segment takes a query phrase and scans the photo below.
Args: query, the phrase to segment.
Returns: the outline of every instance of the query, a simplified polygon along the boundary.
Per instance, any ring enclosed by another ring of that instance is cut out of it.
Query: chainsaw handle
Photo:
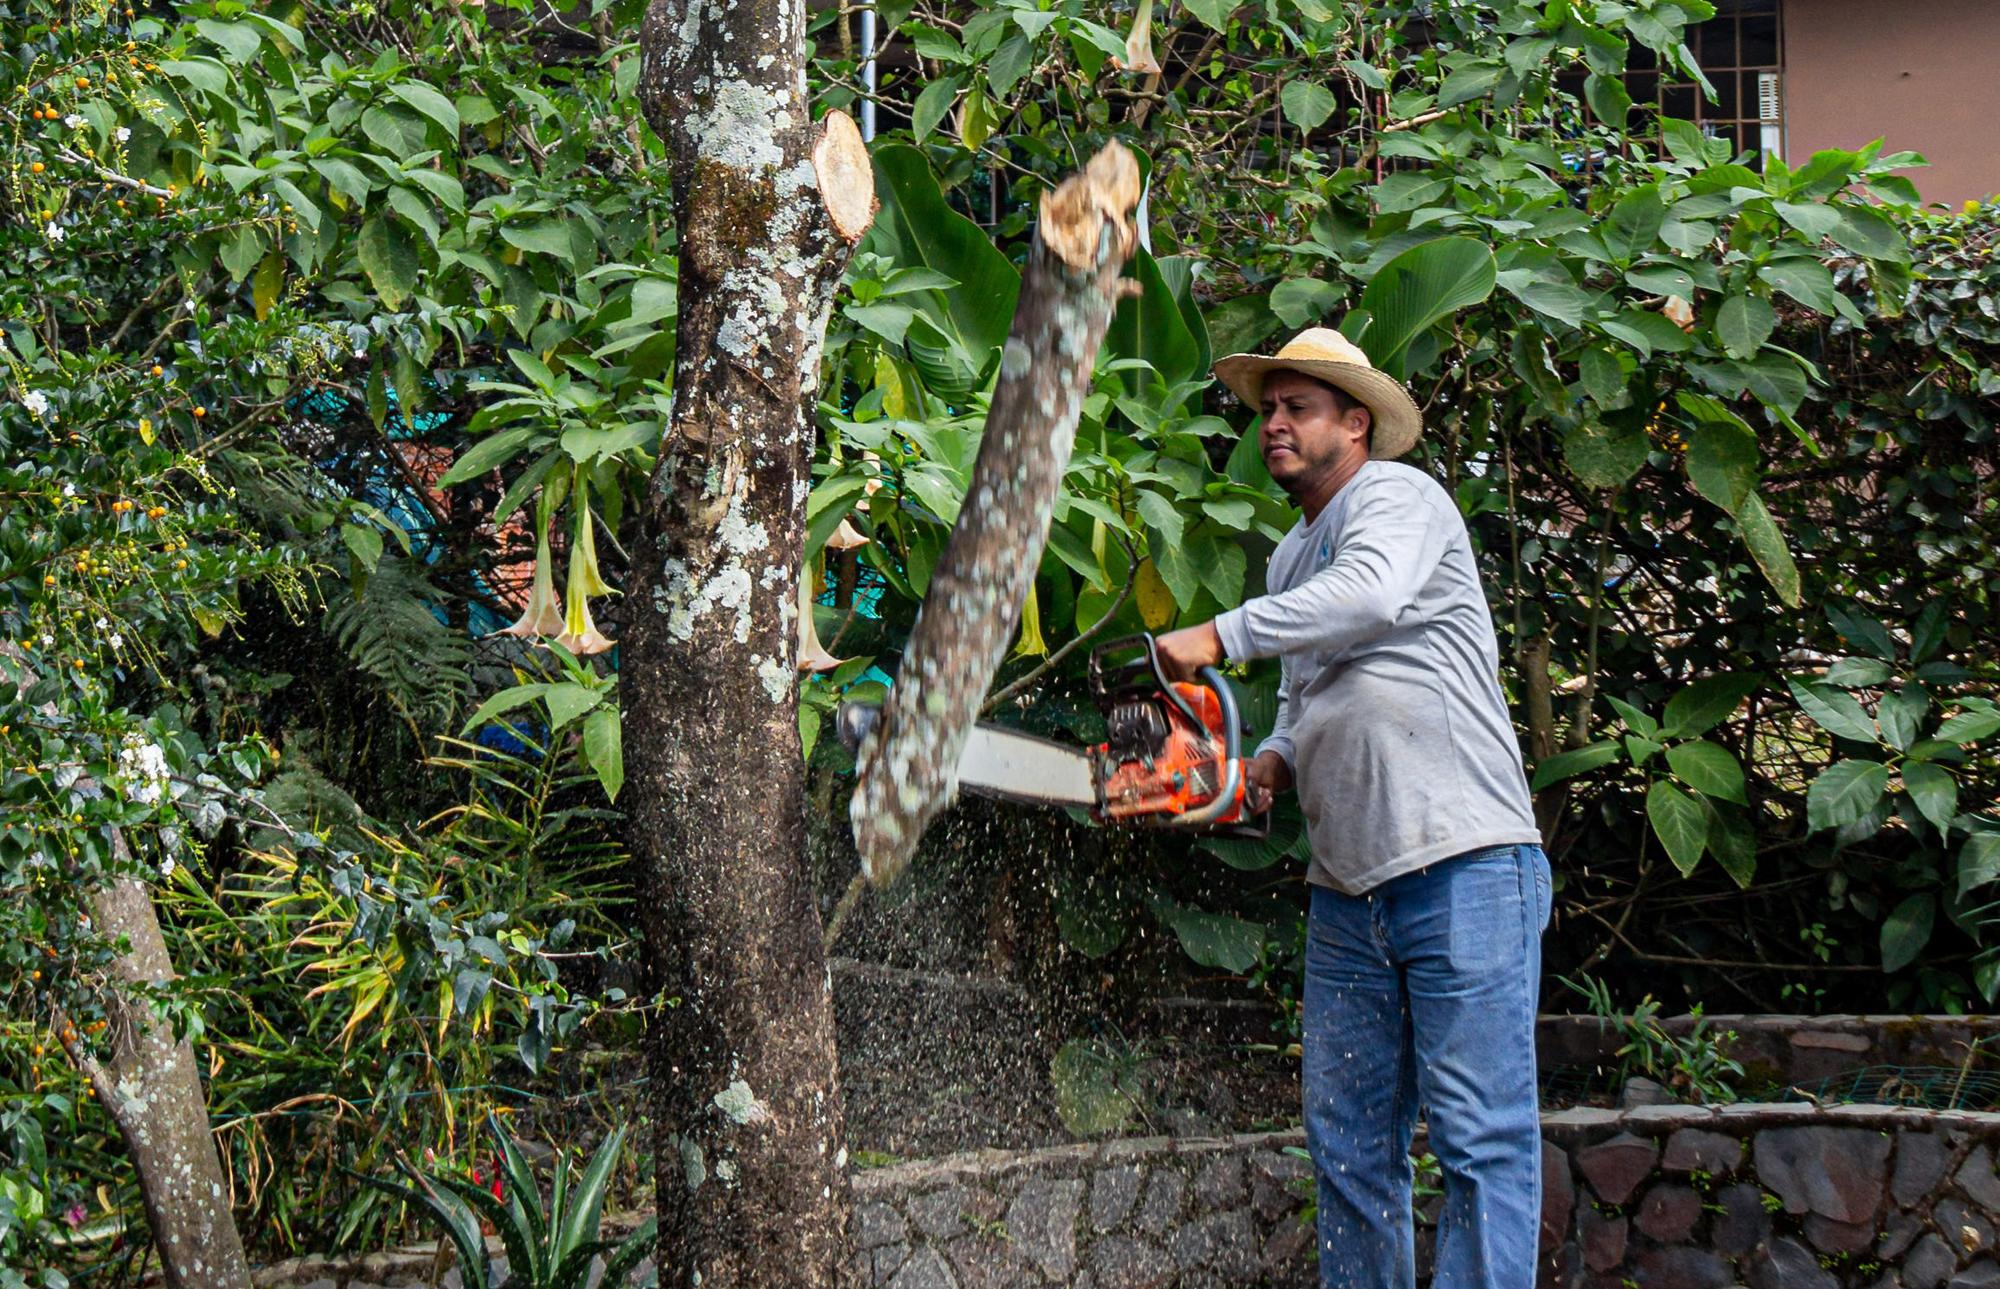
[[[1241,782],[1241,724],[1231,685],[1214,666],[1204,666],[1197,673],[1199,679],[1217,695],[1224,732],[1224,771],[1222,783],[1216,795],[1208,804],[1186,812],[1176,820],[1177,826],[1198,827],[1212,823],[1234,807]]]
[[[1141,667],[1137,659],[1108,669],[1103,660],[1107,655],[1127,649],[1144,649],[1146,666],[1150,671],[1153,684],[1146,687],[1172,703],[1194,727],[1203,724],[1194,709],[1183,699],[1165,674],[1158,657],[1156,640],[1151,632],[1142,632],[1102,643],[1093,648],[1089,661],[1089,672],[1094,692],[1101,702],[1110,691],[1112,682],[1107,682],[1106,671],[1131,673]],[[1233,697],[1225,697],[1224,701],[1230,712],[1234,710]],[[1113,676],[1115,683],[1130,684],[1130,680]],[[1212,668],[1205,668],[1204,673],[1215,674],[1218,682],[1222,679]],[[1227,695],[1226,682],[1221,682],[1224,686],[1223,693]]]

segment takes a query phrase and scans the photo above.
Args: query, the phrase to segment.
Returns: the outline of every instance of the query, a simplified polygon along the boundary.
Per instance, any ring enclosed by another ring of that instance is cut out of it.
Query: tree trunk
[[[192,1045],[156,1016],[142,995],[168,987],[176,978],[148,887],[124,875],[104,883],[88,897],[96,931],[111,943],[126,942],[126,952],[112,960],[110,971],[115,987],[104,994],[110,1051],[106,1062],[59,1012],[56,1027],[66,1051],[113,1120],[134,1163],[153,1238],[169,1289],[250,1289],[249,1268],[231,1208],[232,1190],[216,1150]],[[128,870],[134,859],[120,829],[110,833],[115,864]],[[10,644],[0,649],[30,675],[28,658]]]
[[[1012,638],[1046,544],[1052,512],[1100,345],[1121,290],[1118,278],[1137,238],[1129,216],[1141,193],[1137,163],[1122,146],[1112,142],[1043,202],[985,431],[963,506],[936,567],[878,728],[862,747],[851,815],[865,874],[878,886],[893,880],[906,866],[926,823],[955,795],[957,763],[989,684]]]
[[[95,893],[91,902],[98,930],[110,940],[126,939],[130,950],[114,961],[112,971],[120,987],[107,1006],[113,1043],[110,1060],[103,1064],[78,1047],[79,1064],[115,1122],[138,1171],[142,1198],[169,1289],[250,1289],[249,1268],[231,1209],[232,1190],[216,1150],[193,1048],[131,994],[168,985],[175,977],[149,890],[133,878],[119,878]],[[112,832],[114,855],[122,865],[132,861],[123,836]]]
[[[674,408],[641,515],[621,676],[629,779],[625,790],[651,984],[661,1002],[648,1033],[662,1284],[718,1286],[833,1285],[844,1263],[849,1205],[830,993],[807,857],[804,779],[796,714],[795,627],[820,351],[835,284],[875,208],[866,151],[851,121],[836,112],[814,130],[805,95],[803,4],[652,0],[642,35],[641,99],[669,154],[681,257]]]

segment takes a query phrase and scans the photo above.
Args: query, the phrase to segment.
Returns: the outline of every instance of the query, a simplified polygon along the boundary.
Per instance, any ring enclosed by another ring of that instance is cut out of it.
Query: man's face
[[[1296,372],[1274,371],[1265,378],[1262,391],[1260,445],[1268,472],[1281,487],[1294,496],[1311,491],[1314,484],[1338,473],[1356,458],[1366,459],[1370,418],[1363,406],[1342,412],[1330,387]]]

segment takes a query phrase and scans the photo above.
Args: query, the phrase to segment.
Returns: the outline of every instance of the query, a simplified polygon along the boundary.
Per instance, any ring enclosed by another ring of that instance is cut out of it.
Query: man
[[[1529,1289],[1535,1283],[1541,1188],[1534,1040],[1542,933],[1550,911],[1550,880],[1511,722],[1497,681],[1498,647],[1465,527],[1451,496],[1421,471],[1393,461],[1417,442],[1422,418],[1411,396],[1335,330],[1310,329],[1270,357],[1236,354],[1215,364],[1216,375],[1262,416],[1260,442],[1267,469],[1304,512],[1270,558],[1267,593],[1207,624],[1169,633],[1158,642],[1163,666],[1183,679],[1201,666],[1277,655],[1283,664],[1277,723],[1246,772],[1254,807],[1296,784],[1312,844],[1301,1080],[1308,1142],[1317,1174],[1321,1280],[1328,1289],[1407,1289],[1415,1283],[1409,1150],[1419,1104],[1444,1178],[1434,1284],[1439,1289]]]

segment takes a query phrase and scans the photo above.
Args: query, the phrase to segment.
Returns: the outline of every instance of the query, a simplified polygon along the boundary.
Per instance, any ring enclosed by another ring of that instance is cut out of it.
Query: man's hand
[[[1250,813],[1260,813],[1271,808],[1276,794],[1293,788],[1294,778],[1290,765],[1275,751],[1267,750],[1258,755],[1245,766],[1245,804]]]
[[[1213,622],[1173,631],[1156,638],[1156,649],[1162,669],[1171,681],[1192,681],[1201,667],[1219,665],[1225,658],[1224,648]]]

